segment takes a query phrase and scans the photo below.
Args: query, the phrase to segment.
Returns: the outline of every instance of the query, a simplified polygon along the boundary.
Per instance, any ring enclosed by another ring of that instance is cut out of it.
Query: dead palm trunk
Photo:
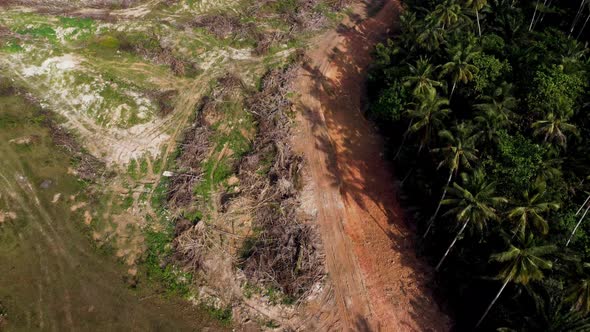
[[[585,211],[581,217],[570,235],[569,239],[568,240],[566,243],[565,247],[567,247],[571,241],[575,233],[583,220],[590,209],[590,205],[589,204]]]
[[[403,138],[400,147],[399,147],[397,152],[395,156],[394,155],[394,160],[398,160],[397,159],[405,143],[407,137],[409,133],[411,127],[413,123],[413,119],[411,119],[411,120],[408,127],[403,136]]]
[[[444,261],[455,244],[458,239],[464,231],[466,227],[470,220],[470,217],[464,224],[460,230],[457,234],[445,253],[437,265],[435,269],[435,271],[438,271]]]
[[[427,229],[424,234],[423,237],[424,238],[427,236],[437,216],[441,206],[442,202],[444,199],[448,190],[449,185],[451,181],[454,171],[455,170],[451,169],[445,186],[443,192],[442,196],[434,213],[429,222]]]
[[[489,312],[490,310],[498,299],[503,291],[507,285],[509,281],[507,278],[504,283],[495,297],[487,308],[483,315],[482,316],[477,323],[475,327],[477,329],[482,322],[485,318]]]

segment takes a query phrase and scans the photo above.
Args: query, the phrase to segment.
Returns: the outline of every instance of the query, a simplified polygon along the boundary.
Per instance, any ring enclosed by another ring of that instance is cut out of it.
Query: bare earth
[[[360,2],[354,5],[352,18],[337,29],[320,36],[311,49],[309,65],[302,69],[296,87],[301,99],[297,105],[297,128],[294,141],[297,150],[306,157],[309,185],[304,191],[304,205],[317,214],[317,220],[325,248],[329,282],[320,303],[310,305],[308,309],[318,323],[311,323],[320,330],[395,331],[449,331],[450,319],[440,311],[427,285],[432,269],[416,257],[414,246],[414,236],[397,201],[391,167],[382,158],[383,144],[373,127],[362,115],[366,70],[371,61],[371,47],[385,36],[396,20],[401,8],[396,1],[385,0],[384,6],[369,18],[367,4]]]

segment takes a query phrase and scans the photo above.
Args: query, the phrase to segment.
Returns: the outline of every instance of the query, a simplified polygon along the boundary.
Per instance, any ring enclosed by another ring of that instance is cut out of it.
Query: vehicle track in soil
[[[373,1],[354,3],[351,15],[336,29],[320,36],[310,47],[308,63],[301,69],[295,88],[300,97],[295,106],[297,116],[294,143],[296,150],[306,156],[308,187],[304,189],[303,200],[314,202],[318,226],[323,242],[329,281],[320,302],[307,306],[312,318],[305,323],[322,330],[394,331],[446,331],[450,329],[450,320],[438,307],[428,286],[432,269],[417,258],[414,247],[414,233],[407,224],[396,197],[394,178],[390,166],[383,158],[383,143],[371,123],[363,117],[362,110],[366,93],[365,82],[366,71],[371,62],[372,47],[387,36],[402,9],[397,1],[384,0],[379,6]]]

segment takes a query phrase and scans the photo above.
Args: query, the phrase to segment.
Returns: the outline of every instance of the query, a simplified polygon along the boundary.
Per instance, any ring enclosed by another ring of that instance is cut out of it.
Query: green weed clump
[[[232,311],[231,307],[219,308],[217,308],[211,305],[207,305],[203,304],[202,306],[204,310],[205,310],[214,318],[219,321],[222,325],[226,326],[230,326],[231,325],[232,317]]]
[[[192,279],[192,274],[180,270],[171,264],[165,264],[166,258],[171,256],[172,252],[170,244],[173,240],[173,235],[172,226],[170,223],[165,230],[160,232],[148,230],[145,234],[147,249],[144,264],[146,268],[146,272],[149,279],[160,282],[169,293],[175,295],[184,296],[188,294],[189,290],[189,286]]]

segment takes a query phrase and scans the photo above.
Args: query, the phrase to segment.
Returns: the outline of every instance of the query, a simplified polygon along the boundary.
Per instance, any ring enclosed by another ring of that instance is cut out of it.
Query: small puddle
[[[143,282],[135,289],[129,288],[125,282],[128,267],[116,261],[113,255],[100,252],[94,245],[88,227],[92,205],[77,206],[81,201],[69,201],[68,197],[83,197],[83,184],[68,173],[69,157],[53,145],[48,130],[42,126],[40,114],[35,107],[19,96],[9,94],[0,84],[0,213],[2,220],[0,224],[0,330],[15,331],[47,330],[64,331],[188,331],[208,329],[223,330],[203,312],[180,299],[156,294],[149,284]]]

